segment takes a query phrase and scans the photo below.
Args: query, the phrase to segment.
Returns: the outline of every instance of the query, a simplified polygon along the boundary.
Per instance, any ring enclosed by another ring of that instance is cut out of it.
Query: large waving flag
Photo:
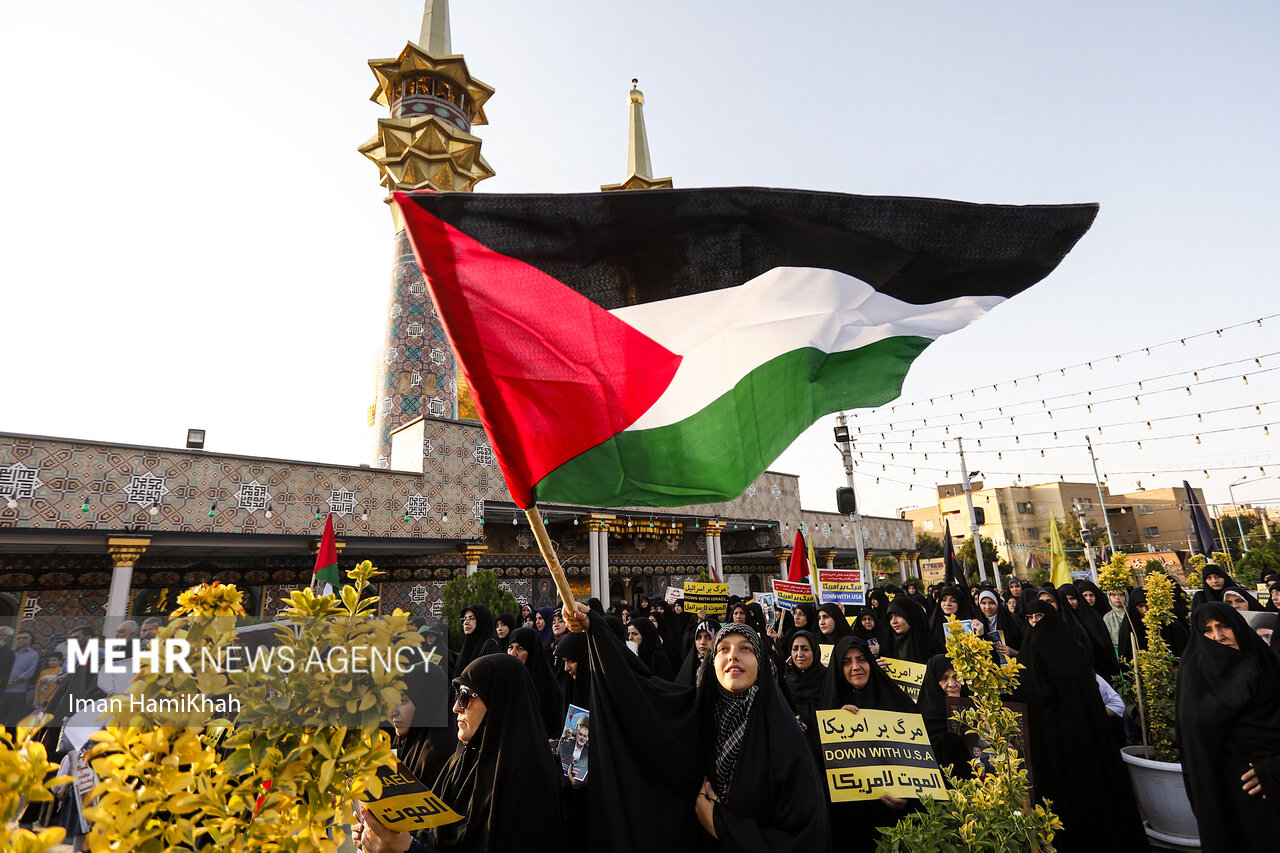
[[[738,496],[811,422],[840,409],[877,406],[896,398],[911,362],[933,339],[965,326],[1050,273],[1091,225],[1096,205],[1014,207],[923,199],[862,197],[804,191],[730,188],[557,195],[397,193],[394,198],[515,503],[526,508],[539,499],[600,506],[675,506],[728,500]]]
[[[335,531],[332,514],[327,514],[321,542],[317,554],[316,562],[313,572],[312,586],[321,584],[321,594],[328,594],[340,585],[340,575],[338,566]]]

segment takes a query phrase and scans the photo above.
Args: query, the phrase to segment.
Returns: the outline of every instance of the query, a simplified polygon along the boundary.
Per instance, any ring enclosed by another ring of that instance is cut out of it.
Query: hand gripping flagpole
[[[543,520],[536,506],[531,506],[524,510],[543,558],[547,565],[558,590],[562,601],[570,614],[576,613],[576,602],[564,572],[555,553]]]

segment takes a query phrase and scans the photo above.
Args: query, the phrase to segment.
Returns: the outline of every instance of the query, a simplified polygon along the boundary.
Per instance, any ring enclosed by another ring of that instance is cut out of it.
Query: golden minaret
[[[477,182],[495,174],[480,152],[481,140],[470,132],[473,126],[487,124],[484,106],[495,89],[472,77],[462,56],[452,52],[447,0],[426,0],[419,43],[408,42],[396,58],[369,60],[378,85],[370,100],[390,109],[391,117],[379,119],[377,134],[358,149],[377,165],[389,204],[392,191],[426,190],[471,192]],[[477,417],[413,255],[397,207],[391,205],[395,235],[393,276],[384,347],[380,361],[372,422],[375,432],[375,459],[380,468],[388,465],[392,430],[417,417],[473,418]]]
[[[622,183],[602,185],[601,190],[606,191],[673,188],[671,177],[654,178],[643,114],[644,94],[637,88],[639,80],[632,78],[633,88],[628,93],[630,113],[628,143],[628,175]]]

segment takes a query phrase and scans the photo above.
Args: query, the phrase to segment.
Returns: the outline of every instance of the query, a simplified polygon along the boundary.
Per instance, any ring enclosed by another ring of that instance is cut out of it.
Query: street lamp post
[[[1243,529],[1240,517],[1240,510],[1234,498],[1233,490],[1234,486],[1244,483],[1247,479],[1246,475],[1228,486],[1238,530],[1240,534],[1242,551],[1247,553],[1249,550]]]
[[[857,508],[854,481],[851,439],[848,428],[846,415],[842,412],[837,417],[837,426],[834,431],[837,449],[841,452],[847,479],[849,494],[853,499],[853,509],[848,514],[854,530],[856,557],[865,595],[865,591],[870,589],[870,574],[865,559],[865,549],[862,537],[862,517]]]

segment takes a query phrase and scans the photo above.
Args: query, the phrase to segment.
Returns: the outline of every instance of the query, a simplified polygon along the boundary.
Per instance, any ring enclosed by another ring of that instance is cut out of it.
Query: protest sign
[[[727,608],[728,602],[728,586],[724,583],[701,583],[686,581],[684,585],[684,609],[686,613],[695,613],[704,612],[712,614],[723,614]]]
[[[856,714],[843,710],[817,711],[817,719],[829,796],[832,802],[875,800],[886,794],[901,798],[948,798],[941,772],[933,754],[924,721],[920,715],[863,709]]]
[[[395,768],[387,766],[379,767],[377,774],[383,785],[381,797],[365,804],[383,826],[397,832],[410,832],[453,823],[462,819],[462,815],[455,812],[397,761]]]
[[[974,625],[975,620],[958,619],[959,624],[965,633],[976,633]],[[954,634],[949,619],[943,622],[944,640],[949,638]]]
[[[1269,587],[1264,583],[1256,583],[1256,599],[1264,606],[1270,602],[1271,595]]]
[[[566,715],[563,733],[559,741],[558,754],[563,774],[574,781],[585,781],[588,771],[589,721],[589,710],[570,704]]]
[[[825,667],[829,666],[834,646],[833,644],[820,643],[819,648],[820,660],[821,664]]]
[[[89,761],[85,760],[87,749],[73,751],[72,756],[72,774],[74,778],[74,790],[80,801],[78,812],[80,824],[80,834],[87,834],[90,829],[90,823],[85,815],[85,810],[92,807],[96,801],[91,795],[99,780]]]
[[[856,570],[834,570],[818,569],[819,593],[823,603],[837,603],[843,605],[865,605],[865,592],[860,573]]]
[[[883,657],[877,659],[879,664],[886,675],[900,687],[913,702],[918,700],[927,669],[927,665],[899,659]]]
[[[666,603],[674,605],[676,601],[684,599],[684,593],[682,589],[674,586],[669,586],[666,591]]]
[[[782,609],[789,610],[800,604],[816,604],[811,586],[807,583],[776,580],[771,580],[777,606]]]

